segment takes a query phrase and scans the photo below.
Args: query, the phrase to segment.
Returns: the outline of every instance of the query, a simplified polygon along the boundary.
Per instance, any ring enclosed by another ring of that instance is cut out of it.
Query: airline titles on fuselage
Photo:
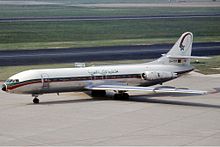
[[[91,75],[109,75],[114,74],[120,72],[116,69],[112,69],[108,70],[104,69],[102,70],[95,70],[89,71],[87,72]]]

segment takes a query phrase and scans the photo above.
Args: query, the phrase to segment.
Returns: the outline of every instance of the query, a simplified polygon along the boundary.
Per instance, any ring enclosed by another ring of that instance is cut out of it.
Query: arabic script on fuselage
[[[118,73],[118,70],[114,69],[110,69],[108,70],[105,69],[101,70],[95,70],[89,71],[87,72],[91,75],[109,75],[113,74]]]

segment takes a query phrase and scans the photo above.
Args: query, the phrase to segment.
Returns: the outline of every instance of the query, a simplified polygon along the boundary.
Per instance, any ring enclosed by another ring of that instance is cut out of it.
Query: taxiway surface
[[[64,63],[85,62],[96,61],[119,60],[125,60],[146,59],[159,58],[163,54],[169,51],[173,44],[157,44],[153,45],[144,45],[122,46],[98,47],[77,48],[55,49],[50,49],[30,50],[0,51],[0,66],[28,65],[41,64]],[[205,43],[194,43],[193,46],[192,55],[201,56],[220,55],[220,42],[207,42]]]
[[[139,16],[62,16],[40,17],[23,17],[5,18],[0,18],[0,23],[13,22],[47,22],[72,21],[103,21],[122,20],[143,20],[162,19],[180,19],[199,18],[205,18],[209,17],[214,18],[219,18],[220,16],[220,14],[204,14],[200,15],[197,14],[193,15],[164,15],[146,16],[145,15]]]
[[[118,101],[114,100],[110,97],[106,98],[93,99],[89,96],[83,93],[66,93],[59,96],[52,94],[44,95],[40,96],[41,103],[37,105],[31,103],[31,96],[21,95],[16,95],[0,92],[0,145],[17,145],[21,146],[36,145],[179,145],[220,145],[220,95],[219,91],[220,87],[220,77],[191,74],[167,83],[166,85],[212,91],[207,95],[200,95],[160,94],[151,94],[143,95],[143,93],[133,93],[130,101]]]

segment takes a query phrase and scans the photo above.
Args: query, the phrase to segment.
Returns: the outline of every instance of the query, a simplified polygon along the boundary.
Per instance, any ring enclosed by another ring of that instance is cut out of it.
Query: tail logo
[[[190,33],[186,34],[185,34],[182,39],[179,46],[180,47],[180,51],[182,51],[182,53],[185,49],[185,45],[183,45],[184,39],[185,41],[186,36],[190,35]]]
[[[179,44],[181,45],[178,47],[180,47],[180,51],[184,51],[185,46],[183,44]]]

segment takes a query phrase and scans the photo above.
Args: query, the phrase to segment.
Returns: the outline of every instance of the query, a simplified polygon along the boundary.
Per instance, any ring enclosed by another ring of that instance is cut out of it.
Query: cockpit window
[[[10,83],[11,83],[12,79],[9,79],[5,82]]]
[[[19,83],[19,80],[17,79],[9,79],[5,82],[11,84],[15,83]]]

